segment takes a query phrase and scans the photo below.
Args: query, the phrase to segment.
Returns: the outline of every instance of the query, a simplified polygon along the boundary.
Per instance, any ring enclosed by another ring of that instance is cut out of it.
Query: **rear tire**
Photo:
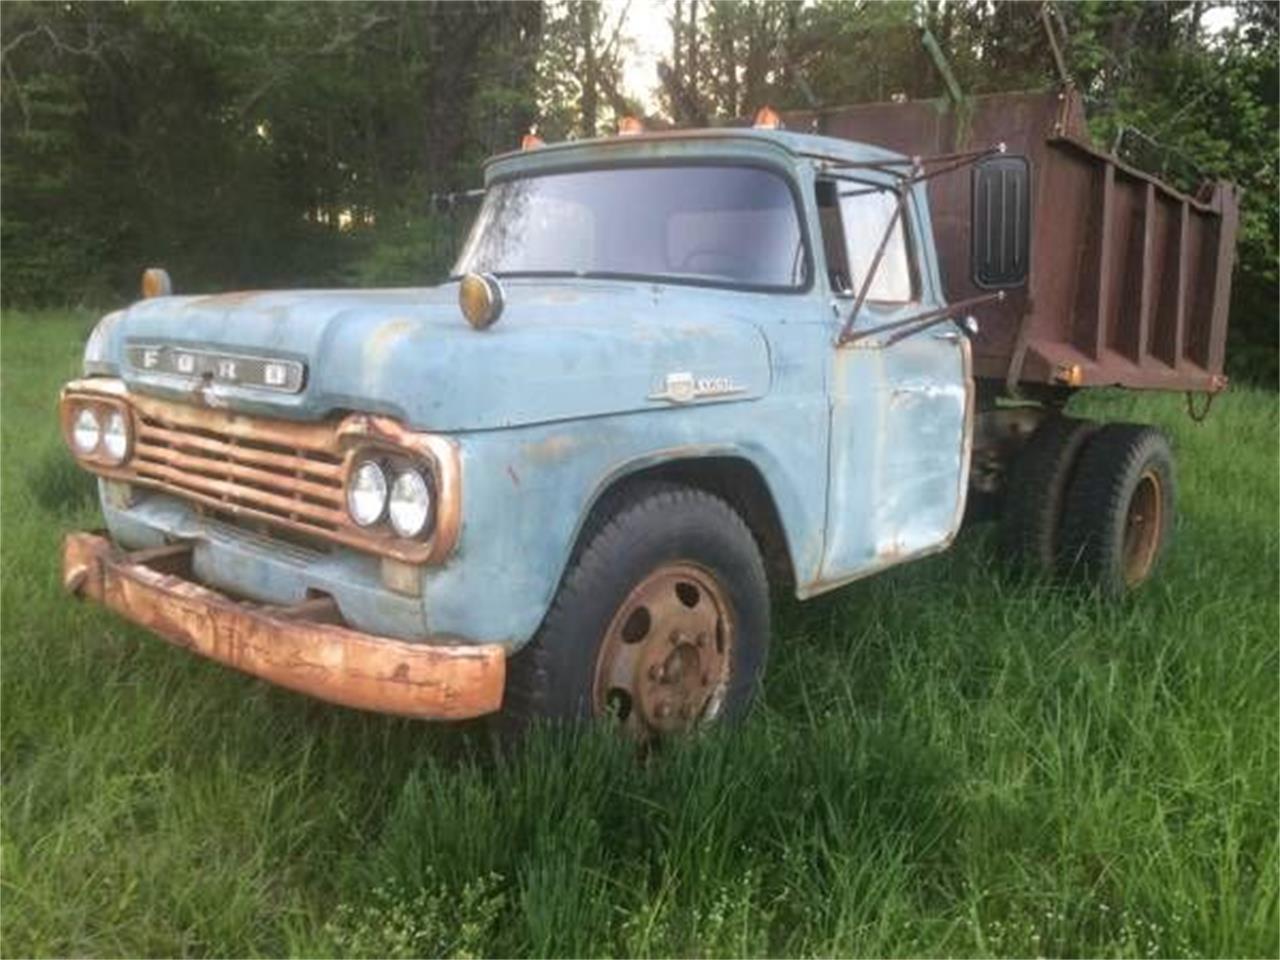
[[[626,732],[645,742],[716,721],[740,718],[752,700],[764,668],[770,632],[768,581],[756,541],[742,518],[726,502],[702,490],[664,484],[641,488],[615,501],[610,513],[587,527],[541,628],[530,643],[509,661],[501,726],[507,734],[518,733],[534,721],[588,721],[613,715]]]
[[[1063,505],[1079,453],[1089,439],[1100,427],[1094,422],[1051,414],[1037,429],[1014,459],[1007,484],[1001,530],[1001,547],[1006,559],[1017,567],[1042,575],[1053,574],[1060,551],[1059,537]]]
[[[1096,432],[1081,453],[1066,498],[1062,526],[1062,547],[1058,560],[1060,571],[1093,586],[1107,596],[1120,596],[1148,581],[1158,566],[1172,538],[1176,493],[1173,455],[1166,436],[1155,428],[1134,424],[1108,424]]]

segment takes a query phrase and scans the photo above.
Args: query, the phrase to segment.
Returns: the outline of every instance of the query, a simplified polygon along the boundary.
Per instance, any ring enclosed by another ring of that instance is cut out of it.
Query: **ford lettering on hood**
[[[298,393],[303,387],[306,369],[303,363],[295,361],[154,343],[150,344],[130,344],[126,350],[127,361],[135,369],[189,381],[190,386],[200,382],[256,388],[287,393]]]

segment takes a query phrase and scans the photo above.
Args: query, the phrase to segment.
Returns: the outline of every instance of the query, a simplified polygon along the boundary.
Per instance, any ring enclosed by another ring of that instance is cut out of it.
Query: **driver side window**
[[[896,196],[892,190],[846,181],[820,181],[817,194],[821,226],[831,289],[839,295],[856,296],[866,278],[898,203]],[[908,226],[900,217],[894,225],[884,252],[867,293],[867,302],[906,303],[917,299],[916,276],[909,240]]]

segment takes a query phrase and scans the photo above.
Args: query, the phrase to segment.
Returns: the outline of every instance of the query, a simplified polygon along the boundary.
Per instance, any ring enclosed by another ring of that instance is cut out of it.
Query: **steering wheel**
[[[719,276],[726,276],[738,279],[746,279],[752,274],[752,265],[748,258],[719,249],[706,248],[690,250],[683,258],[679,265],[681,271]]]

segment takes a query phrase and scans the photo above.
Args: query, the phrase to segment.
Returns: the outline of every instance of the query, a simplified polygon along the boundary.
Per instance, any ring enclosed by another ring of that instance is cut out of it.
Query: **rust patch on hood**
[[[369,336],[364,345],[364,354],[366,362],[379,363],[386,357],[387,353],[396,347],[405,335],[413,330],[414,322],[406,318],[393,318],[377,326]]]

